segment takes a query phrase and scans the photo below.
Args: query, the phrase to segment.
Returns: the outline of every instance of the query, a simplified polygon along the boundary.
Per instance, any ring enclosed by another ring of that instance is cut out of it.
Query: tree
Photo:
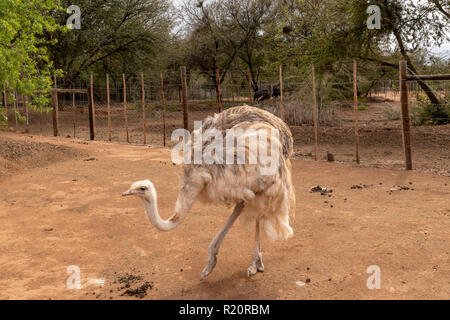
[[[172,26],[171,5],[168,0],[93,0],[78,0],[77,4],[81,10],[81,29],[57,34],[58,43],[50,49],[56,65],[66,73],[63,80],[67,85],[73,83],[89,70],[94,70],[103,78],[104,73],[111,73],[113,81],[118,74],[125,73],[129,75],[144,71],[157,66],[155,62],[157,54],[163,55],[162,50],[170,39],[170,30]],[[65,13],[54,16],[60,24],[65,24],[69,15]],[[72,1],[62,0],[63,6],[69,6]]]
[[[268,56],[272,58],[277,56],[282,60],[294,60],[298,66],[314,63],[320,73],[333,72],[334,64],[339,62],[355,58],[377,63],[380,67],[398,68],[398,60],[403,59],[407,60],[409,68],[413,73],[418,73],[411,56],[417,52],[433,45],[439,45],[449,39],[450,30],[448,20],[448,10],[450,6],[447,2],[436,0],[425,1],[409,0],[405,1],[393,0],[374,0],[369,2],[356,0],[326,0],[318,2],[307,0],[279,0],[276,16],[271,24],[267,26],[267,34],[274,34],[268,40],[268,44],[273,48],[268,51]],[[381,29],[371,30],[367,28],[367,7],[373,4],[379,6],[381,10]],[[419,82],[428,97],[433,104],[440,103],[429,86],[424,82]]]
[[[385,32],[390,33],[394,36],[398,49],[403,57],[408,63],[410,70],[417,75],[418,72],[411,59],[410,54],[422,48],[434,44],[441,45],[443,40],[448,39],[447,35],[449,31],[448,17],[442,17],[443,8],[438,0],[432,1],[433,5],[431,7],[428,3],[423,3],[411,0],[401,2],[394,0],[382,0],[380,4],[386,17],[385,28]],[[441,103],[432,90],[424,81],[419,80],[418,83],[425,92],[431,102],[436,106]]]
[[[0,84],[4,84],[7,90],[11,91],[16,88],[18,93],[29,95],[38,90],[48,94],[51,89],[52,83],[51,76],[54,71],[53,64],[46,49],[50,42],[45,35],[60,29],[51,14],[62,9],[54,0],[27,1],[29,0],[9,0],[0,2]],[[48,103],[48,95],[34,95],[33,105],[37,105],[42,106]]]
[[[198,68],[216,84],[215,69],[221,69],[221,82],[225,78],[228,71],[234,66],[239,66],[247,76],[246,68],[250,69],[253,89],[258,90],[257,82],[259,70],[262,64],[263,33],[263,26],[270,18],[273,9],[272,1],[262,0],[241,1],[237,0],[215,1],[191,3],[184,3],[185,20],[190,29],[187,36],[189,48],[187,52],[187,57],[192,66]]]

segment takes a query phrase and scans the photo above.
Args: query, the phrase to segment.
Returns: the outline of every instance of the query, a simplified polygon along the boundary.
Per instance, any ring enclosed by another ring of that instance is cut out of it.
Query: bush
[[[285,122],[289,125],[302,125],[304,124],[311,125],[314,123],[313,112],[313,107],[312,103],[304,102],[300,100],[291,101],[284,103],[284,114]],[[318,114],[318,123],[322,125],[328,125],[330,126],[337,125],[341,122],[336,115],[336,112],[338,108],[337,106],[330,104],[319,107]],[[273,112],[277,115],[279,113]]]
[[[440,104],[436,105],[429,102],[426,97],[418,94],[416,97],[416,103],[412,111],[412,119],[414,125],[441,125],[450,123],[450,110],[447,104],[442,100]]]
[[[366,111],[369,110],[368,106],[361,104],[359,105],[358,106],[358,110],[362,111]]]
[[[0,127],[1,127],[5,126],[6,128],[7,121],[8,119],[4,113],[5,113],[5,109],[4,108],[0,108]]]
[[[387,105],[383,110],[383,113],[386,115],[389,120],[400,120],[401,118],[401,112],[399,108],[395,108],[391,105]]]

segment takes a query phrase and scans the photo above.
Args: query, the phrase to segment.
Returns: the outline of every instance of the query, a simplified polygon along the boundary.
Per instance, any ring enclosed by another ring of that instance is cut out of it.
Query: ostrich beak
[[[125,191],[127,192],[122,193],[122,196],[127,196],[135,194],[134,193],[134,191],[130,189],[130,190]]]

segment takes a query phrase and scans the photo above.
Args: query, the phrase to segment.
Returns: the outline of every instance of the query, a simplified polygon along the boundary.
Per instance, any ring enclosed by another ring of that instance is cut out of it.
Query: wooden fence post
[[[5,88],[5,84],[3,84],[2,97],[2,105],[5,106],[6,106],[6,95]]]
[[[73,124],[73,137],[76,138],[76,114],[75,97],[75,92],[72,92],[72,106]],[[73,90],[73,86],[72,84],[72,88]]]
[[[399,64],[400,84],[400,88],[401,96],[400,96],[402,116],[402,130],[403,144],[404,154],[405,160],[406,170],[412,170],[411,140],[410,137],[410,124],[409,113],[408,98],[407,75],[407,61],[400,61]]]
[[[93,72],[91,72],[90,75],[90,95],[89,114],[89,120],[90,136],[90,140],[95,140],[95,114],[94,95],[94,87]]]
[[[8,103],[6,90],[6,86],[7,85],[3,84],[3,99],[4,111],[6,122],[6,127],[8,127],[8,121],[9,123],[8,116]]]
[[[88,115],[88,111],[90,103],[90,95],[89,90],[91,89],[86,90],[88,91],[87,96],[87,108],[84,104],[83,108],[83,112],[81,113],[85,114],[87,113]]]
[[[163,124],[163,142],[164,148],[166,145],[166,109],[165,102],[164,83],[163,76],[162,72],[160,72],[161,86],[161,92],[162,106]]]
[[[53,123],[53,132],[55,137],[59,135],[59,105],[58,101],[57,84],[56,74],[53,75],[54,85],[54,89],[52,93],[53,103],[52,117]]]
[[[222,112],[221,92],[220,83],[220,74],[219,69],[216,69],[216,82],[217,88],[216,86],[217,93],[217,97],[218,107],[219,113]]]
[[[247,71],[248,78],[249,94],[249,105],[252,105],[253,101],[252,94],[252,85],[251,72],[249,67]]]
[[[356,160],[357,164],[360,164],[359,145],[358,123],[358,107],[357,86],[357,64],[356,60],[353,60],[353,81],[354,101],[354,117],[355,137],[355,144]]]
[[[315,70],[314,65],[312,65],[312,72],[313,92],[313,111],[314,131],[314,159],[317,160],[318,152],[318,131],[317,106],[316,91]]]
[[[14,94],[13,92],[14,96],[13,106],[14,112],[15,122],[16,128],[18,125],[17,108],[17,92],[15,88],[14,90]]]
[[[145,145],[147,140],[146,139],[146,120],[145,101],[145,93],[144,80],[144,76],[142,72],[141,74],[141,79],[142,97],[142,109],[143,127],[143,135],[144,133],[143,140],[143,144]]]
[[[185,130],[189,130],[189,117],[187,101],[187,83],[186,68],[187,67],[183,66],[181,67],[182,97],[183,117],[183,126]]]
[[[25,111],[26,119],[26,127],[25,132],[28,133],[29,133],[29,115],[27,101],[27,97],[24,93],[22,96],[22,99]]]
[[[280,111],[279,109],[280,115],[280,117],[283,121],[284,119],[284,113],[283,96],[283,79],[282,66],[281,64],[279,68],[279,72],[280,90]]]
[[[124,112],[124,116],[126,135],[127,143],[130,143],[128,126],[127,113],[127,100],[126,96],[127,92],[126,87],[126,81],[125,74],[123,74],[123,94]]]
[[[108,140],[111,141],[112,141],[111,124],[111,110],[110,95],[109,78],[109,74],[106,74],[106,84],[107,102],[107,108],[108,126]]]

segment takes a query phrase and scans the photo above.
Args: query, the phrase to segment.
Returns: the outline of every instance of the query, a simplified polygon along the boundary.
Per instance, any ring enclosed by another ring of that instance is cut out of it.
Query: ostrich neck
[[[180,220],[175,221],[175,222],[170,219],[169,220],[165,220],[161,219],[160,214],[159,216],[156,199],[155,197],[154,201],[150,201],[146,199],[143,200],[147,216],[150,221],[158,230],[163,231],[169,231],[177,227],[180,222]]]

